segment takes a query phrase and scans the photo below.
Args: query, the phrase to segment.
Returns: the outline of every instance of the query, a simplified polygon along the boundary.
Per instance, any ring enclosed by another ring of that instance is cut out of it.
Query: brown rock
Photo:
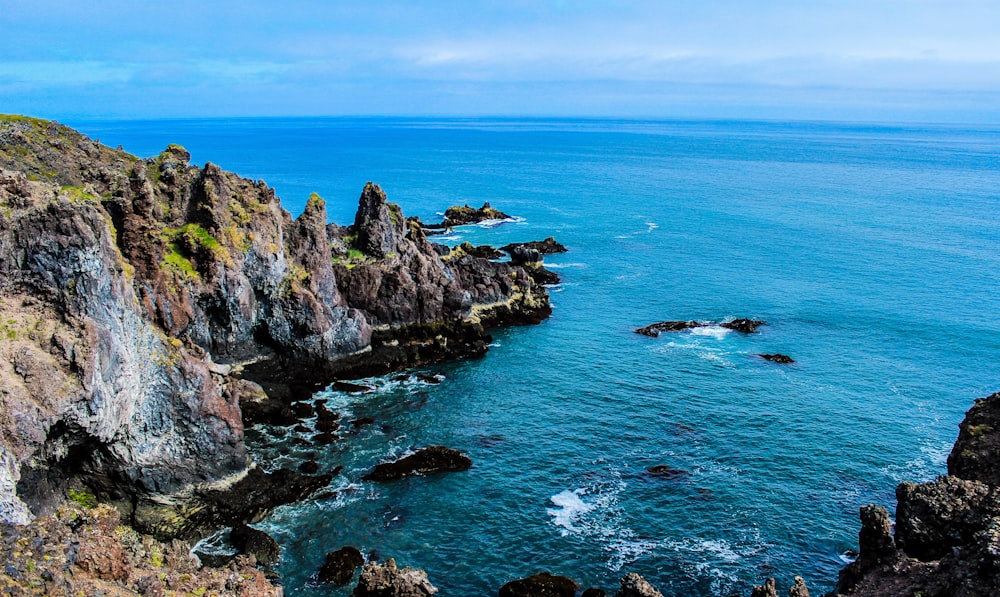
[[[394,560],[390,558],[383,566],[373,562],[365,563],[358,584],[352,593],[352,597],[427,597],[439,591],[429,582],[426,573],[422,570],[410,568],[398,569]]]
[[[663,595],[651,585],[641,576],[631,572],[620,579],[620,588],[614,597],[663,597]]]
[[[506,583],[499,591],[499,597],[574,597],[578,588],[578,584],[568,577],[553,575],[548,572],[542,572],[532,576]]]

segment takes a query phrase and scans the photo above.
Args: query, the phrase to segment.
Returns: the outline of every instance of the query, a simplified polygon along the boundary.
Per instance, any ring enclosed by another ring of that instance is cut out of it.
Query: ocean
[[[208,161],[273,186],[287,209],[297,216],[312,191],[326,198],[331,221],[350,224],[365,181],[377,181],[406,214],[435,222],[450,204],[491,205],[519,219],[497,227],[458,227],[440,242],[500,245],[555,236],[570,252],[545,258],[564,282],[550,289],[554,315],[540,325],[499,330],[485,359],[432,367],[438,385],[408,374],[368,380],[377,390],[368,394],[319,393],[345,420],[372,417],[329,446],[311,444],[311,434],[261,426],[246,433],[252,452],[266,469],[316,459],[324,471],[343,466],[325,495],[277,510],[258,525],[282,544],[281,578],[288,595],[348,595],[315,582],[326,553],[351,544],[373,557],[424,569],[443,595],[493,596],[505,582],[545,570],[614,592],[619,576],[636,571],[667,595],[724,596],[749,593],[751,585],[776,575],[780,591],[801,574],[815,595],[830,590],[857,539],[859,507],[869,502],[895,508],[894,487],[903,480],[925,481],[943,473],[958,424],[974,399],[1000,389],[1000,131],[997,127],[789,122],[687,121],[666,122],[536,119],[302,119],[69,122],[87,135],[144,157],[157,154],[170,142],[185,145],[198,165]],[[359,479],[379,461],[434,443],[460,449],[475,462],[470,471],[377,485]],[[751,336],[714,326],[649,338],[632,330],[660,320],[720,320],[753,317],[768,322]],[[644,474],[645,468],[663,464],[689,473],[669,480]],[[790,366],[768,362],[756,355],[779,352],[796,359]]]

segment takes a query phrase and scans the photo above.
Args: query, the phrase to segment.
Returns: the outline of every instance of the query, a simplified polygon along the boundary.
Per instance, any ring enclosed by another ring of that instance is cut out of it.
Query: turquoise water
[[[288,209],[297,215],[312,190],[326,197],[332,221],[350,223],[364,181],[375,180],[409,214],[431,220],[448,205],[486,201],[524,221],[495,228],[462,227],[446,241],[494,244],[557,237],[571,252],[545,259],[564,279],[552,290],[553,316],[539,326],[499,331],[486,359],[432,368],[444,378],[437,386],[412,378],[371,380],[380,390],[366,395],[322,394],[346,419],[373,416],[375,425],[345,429],[343,441],[329,446],[307,446],[311,434],[264,428],[247,434],[264,466],[291,465],[315,457],[323,468],[344,467],[332,484],[337,493],[278,510],[260,525],[285,547],[280,569],[289,595],[347,595],[315,584],[312,578],[327,552],[345,545],[427,570],[431,581],[449,596],[493,595],[507,581],[544,569],[611,590],[625,572],[640,572],[667,595],[728,596],[774,574],[784,586],[800,573],[816,595],[832,587],[844,552],[856,546],[858,506],[874,502],[893,508],[896,483],[941,475],[961,417],[974,399],[1000,389],[1000,293],[1000,130],[994,128],[800,123],[299,119],[72,123],[91,136],[141,155],[156,154],[171,141],[186,145],[197,164],[208,160],[274,186]],[[469,472],[376,485],[359,480],[378,460],[427,444],[444,444],[468,452],[475,464]],[[769,322],[751,337],[717,328],[646,338],[632,329],[663,319],[720,319],[748,316]],[[641,471],[659,463],[691,472],[680,480],[649,479]],[[784,352],[798,361],[790,367],[767,363],[754,354]]]

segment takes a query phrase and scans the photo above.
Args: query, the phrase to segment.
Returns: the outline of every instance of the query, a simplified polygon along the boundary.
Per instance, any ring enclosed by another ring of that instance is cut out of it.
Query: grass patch
[[[36,128],[48,127],[52,122],[41,119],[22,115],[12,114],[0,114],[0,122],[22,122],[30,124]]]
[[[68,496],[73,503],[82,508],[87,510],[95,508],[97,504],[96,497],[88,489],[81,490],[69,489]]]
[[[76,204],[95,203],[99,202],[99,198],[91,193],[87,192],[83,188],[78,186],[65,185],[60,188],[59,194],[68,198],[72,203]]]

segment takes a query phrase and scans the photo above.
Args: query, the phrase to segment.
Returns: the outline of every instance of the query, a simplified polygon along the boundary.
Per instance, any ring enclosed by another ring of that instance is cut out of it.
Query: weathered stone
[[[620,579],[620,588],[614,597],[663,597],[663,595],[651,585],[640,575],[633,573],[629,573]]]
[[[418,450],[412,454],[393,462],[383,463],[378,464],[373,471],[363,476],[364,480],[383,482],[397,480],[406,476],[431,474],[441,472],[465,471],[471,467],[473,461],[459,451],[441,446],[431,446]]]
[[[364,557],[358,549],[350,546],[345,546],[338,550],[328,553],[325,561],[319,572],[318,578],[321,582],[341,586],[346,584],[352,580],[356,570],[364,564]]]
[[[775,578],[768,578],[763,585],[753,587],[751,594],[751,597],[777,597],[775,582]]]
[[[553,575],[548,572],[542,572],[532,576],[508,582],[499,589],[499,597],[574,597],[578,588],[578,584],[568,577]]]
[[[948,471],[950,475],[963,479],[985,483],[994,486],[1000,486],[1000,440],[1000,392],[987,397],[976,400],[975,404],[968,412],[959,426],[960,430],[959,436],[948,458]]]
[[[281,553],[280,547],[274,539],[265,532],[255,529],[244,524],[239,524],[234,527],[230,533],[230,543],[241,553],[254,556],[259,564],[266,566],[272,566],[278,563]]]
[[[358,584],[352,593],[352,597],[427,597],[438,592],[437,588],[430,583],[425,572],[418,569],[408,568],[398,569],[394,560],[390,558],[383,566],[373,562],[365,563]]]

